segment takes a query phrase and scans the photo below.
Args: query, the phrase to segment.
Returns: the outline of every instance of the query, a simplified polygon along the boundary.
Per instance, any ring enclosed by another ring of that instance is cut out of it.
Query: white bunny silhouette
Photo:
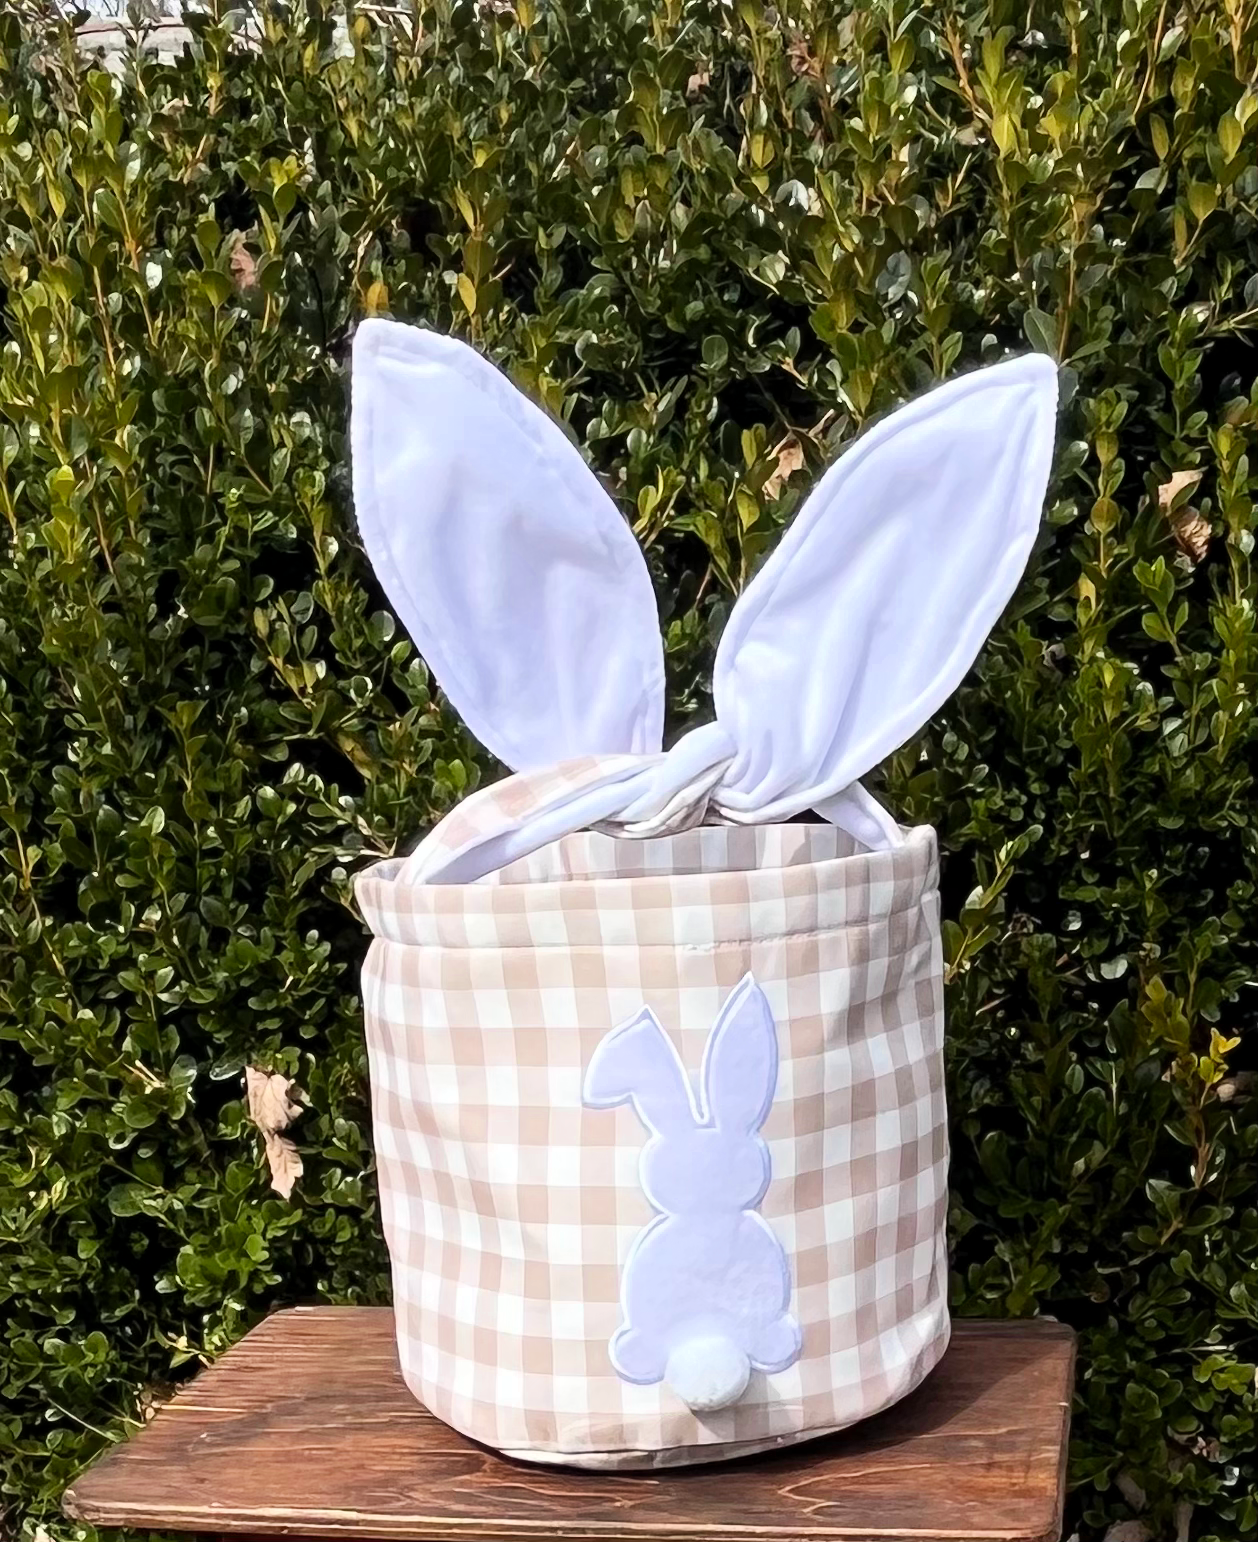
[[[709,1034],[702,1065],[698,1105],[674,1045],[648,1007],[599,1043],[587,1067],[582,1099],[590,1107],[607,1108],[629,1101],[652,1136],[639,1159],[642,1188],[658,1216],[638,1235],[622,1273],[623,1323],[608,1346],[614,1367],[625,1380],[649,1384],[664,1380],[696,1412],[725,1408],[744,1394],[752,1370],[779,1372],[798,1358],[801,1330],[788,1312],[791,1284],[785,1251],[757,1209],[771,1178],[769,1149],[758,1133],[773,1101],[778,1065],[776,1034],[769,1003],[749,973],[727,998]]]
[[[1036,535],[1053,451],[1056,367],[1045,355],[1022,356],[953,380],[881,420],[830,467],[731,612],[716,654],[713,689],[716,717],[661,754],[664,678],[659,624],[646,565],[626,522],[561,430],[477,353],[452,338],[374,318],[354,336],[352,426],[355,507],[367,553],[393,606],[469,729],[515,771],[589,755],[635,757],[558,791],[544,808],[452,856],[440,842],[422,843],[407,861],[407,882],[469,881],[571,830],[595,823],[621,834],[650,835],[707,817],[743,823],[780,821],[812,808],[874,850],[898,844],[899,829],[858,780],[912,735],[959,685],[1022,575]]]

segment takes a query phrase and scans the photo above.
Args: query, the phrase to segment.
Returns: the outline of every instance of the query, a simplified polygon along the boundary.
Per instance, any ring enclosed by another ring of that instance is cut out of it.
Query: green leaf
[[[145,1185],[137,1183],[124,1183],[113,1186],[108,1192],[107,1201],[110,1213],[119,1218],[128,1218],[143,1214],[145,1210],[145,1201],[150,1192]]]
[[[710,370],[718,370],[724,367],[729,357],[729,349],[725,339],[716,335],[711,335],[703,339],[702,350],[703,364]]]
[[[225,304],[234,292],[234,286],[229,276],[215,269],[206,269],[198,276],[203,292],[211,305],[217,308]]]
[[[1030,306],[1025,312],[1023,318],[1023,330],[1028,340],[1036,350],[1056,357],[1057,337],[1057,324],[1050,315],[1039,309]]]
[[[1170,139],[1167,127],[1163,118],[1155,114],[1151,114],[1149,119],[1150,133],[1154,150],[1160,160],[1165,160],[1169,152],[1170,146]]]
[[[1243,137],[1242,126],[1230,111],[1220,118],[1218,126],[1218,138],[1225,160],[1230,161],[1239,151]]]
[[[1188,189],[1188,201],[1191,212],[1198,222],[1204,221],[1214,210],[1217,204],[1218,191],[1213,183],[1193,182]]]

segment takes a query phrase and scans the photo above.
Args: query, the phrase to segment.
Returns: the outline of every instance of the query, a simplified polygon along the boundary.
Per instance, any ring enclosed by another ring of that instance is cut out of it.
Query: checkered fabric
[[[594,786],[619,772],[630,772],[642,766],[642,756],[584,756],[554,765],[509,776],[467,797],[442,819],[410,856],[403,861],[397,874],[405,884],[419,877],[426,862],[439,863],[480,846],[506,831],[518,829],[536,818],[548,806],[561,800],[565,795]]]
[[[946,1132],[942,1066],[942,977],[935,836],[928,827],[909,830],[896,850],[863,853],[835,826],[709,826],[634,842],[590,832],[571,834],[470,885],[406,883],[404,858],[380,863],[360,875],[356,891],[374,936],[363,970],[377,1156],[403,1376],[424,1405],[466,1435],[519,1456],[596,1466],[661,1465],[727,1456],[826,1432],[874,1414],[917,1386],[946,1348]],[[587,1110],[580,1099],[585,1064],[606,1031],[651,1006],[694,1074],[720,1004],[748,971],[766,992],[777,1026],[781,1061],[775,1099],[762,1133],[771,1151],[772,1183],[759,1209],[785,1247],[793,1282],[791,1310],[804,1331],[801,1358],[783,1373],[755,1374],[743,1399],[717,1414],[695,1415],[665,1386],[631,1386],[613,1372],[607,1344],[620,1322],[619,1278],[633,1241],[653,1216],[638,1179],[645,1132],[631,1108]],[[502,814],[520,799],[507,780]]]

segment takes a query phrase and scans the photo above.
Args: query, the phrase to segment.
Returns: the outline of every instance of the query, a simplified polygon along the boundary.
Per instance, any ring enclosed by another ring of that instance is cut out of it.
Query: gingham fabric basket
[[[459,1431],[511,1454],[595,1466],[665,1465],[728,1456],[834,1430],[877,1412],[914,1388],[947,1347],[945,1214],[947,1146],[942,1070],[942,991],[935,838],[930,828],[911,829],[897,849],[866,854],[835,826],[789,824],[754,827],[707,826],[639,843],[593,833],[574,833],[473,884],[405,885],[394,860],[365,871],[356,891],[374,937],[363,972],[377,1158],[403,1374],[417,1398]],[[638,1179],[644,1131],[627,1106],[608,1114],[582,1106],[582,1071],[606,1032],[648,1003],[667,1027],[687,1067],[697,1066],[720,1002],[748,971],[763,987],[777,1024],[781,1054],[776,1095],[764,1129],[774,1177],[759,1209],[787,1251],[803,1351],[789,1370],[755,1377],[737,1405],[700,1417],[663,1386],[632,1386],[614,1373],[607,1346],[620,1318],[619,1282],[632,1242],[653,1216]]]
[[[375,573],[427,665],[468,728],[513,774],[463,800],[405,856],[367,869],[356,889],[373,936],[363,975],[378,1164],[403,1374],[419,1399],[461,1432],[516,1456],[594,1466],[661,1466],[737,1455],[843,1428],[906,1395],[946,1348],[946,1132],[942,1072],[942,970],[934,832],[900,827],[860,780],[913,737],[962,681],[1018,584],[1037,537],[1053,451],[1058,375],[1047,356],[1013,358],[947,382],[878,421],[829,466],[726,615],[713,661],[711,711],[663,751],[666,664],[653,579],[634,532],[562,429],[472,348],[428,331],[371,317],[354,336],[352,434],[356,517]]]

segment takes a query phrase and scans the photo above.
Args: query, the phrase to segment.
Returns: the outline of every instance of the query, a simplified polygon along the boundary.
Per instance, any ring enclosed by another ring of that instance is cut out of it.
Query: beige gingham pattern
[[[942,991],[935,834],[914,828],[894,851],[861,853],[832,825],[707,826],[639,843],[590,832],[571,835],[471,885],[406,885],[400,858],[362,873],[356,890],[374,936],[363,971],[377,1157],[403,1373],[411,1389],[437,1415],[476,1440],[517,1454],[603,1465],[700,1460],[833,1430],[875,1413],[915,1387],[946,1348],[946,1133],[942,1067]],[[613,1372],[606,1345],[620,1322],[619,1275],[633,1241],[653,1216],[639,1185],[638,1161],[645,1135],[631,1108],[588,1110],[580,1102],[584,1067],[603,1034],[649,1004],[694,1072],[721,1002],[749,970],[772,1005],[781,1055],[776,1097],[763,1132],[771,1150],[772,1182],[760,1209],[787,1251],[804,1348],[795,1366],[774,1375],[757,1374],[736,1407],[697,1417],[664,1386],[631,1386]]]
[[[480,789],[461,802],[434,827],[415,850],[393,870],[404,882],[419,878],[422,871],[469,851],[506,832],[526,826],[544,811],[569,796],[618,776],[639,770],[644,763],[644,756],[590,756],[576,757],[553,766],[517,773]]]

